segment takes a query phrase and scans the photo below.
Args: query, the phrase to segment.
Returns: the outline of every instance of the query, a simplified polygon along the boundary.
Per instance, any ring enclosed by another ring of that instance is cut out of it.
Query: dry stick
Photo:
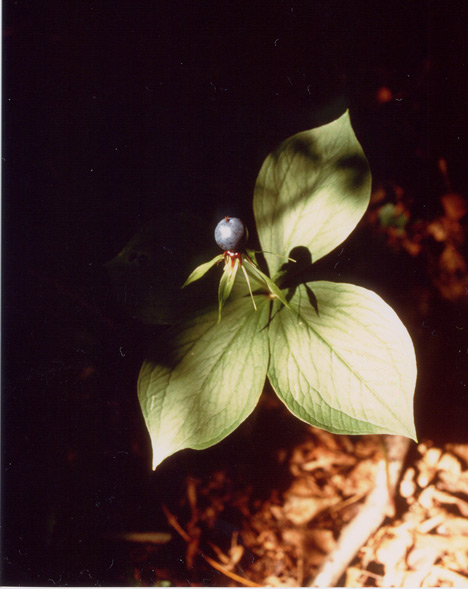
[[[370,492],[360,511],[346,527],[342,530],[335,549],[325,558],[316,575],[307,586],[312,587],[335,587],[337,583],[351,561],[372,534],[379,528],[389,511],[393,511],[393,496],[402,471],[404,461],[409,448],[410,440],[402,436],[383,436],[383,441],[387,457],[381,461],[377,472],[375,488]]]
[[[226,569],[216,561],[203,553],[199,548],[197,551],[204,559],[204,560],[214,568],[226,576],[245,586],[252,587],[262,587],[262,585],[257,584]],[[179,534],[186,542],[190,542],[191,538],[180,525],[175,517],[164,504],[162,507],[169,523]]]

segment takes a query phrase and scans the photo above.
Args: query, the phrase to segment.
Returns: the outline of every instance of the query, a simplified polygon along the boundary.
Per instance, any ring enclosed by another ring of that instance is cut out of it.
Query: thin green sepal
[[[290,307],[287,301],[281,292],[281,291],[275,282],[257,268],[250,260],[246,259],[246,261],[250,266],[258,275],[266,285],[269,291],[274,295],[288,308]]]
[[[257,311],[257,307],[254,299],[252,290],[250,282],[250,280],[244,266],[242,264],[241,267],[244,274],[249,290],[249,291],[251,298],[255,311]]]
[[[182,286],[181,288],[185,287],[191,283],[203,277],[208,271],[212,267],[216,264],[220,262],[224,257],[222,253],[208,262],[202,264],[193,270]]]
[[[240,263],[240,259],[236,259],[233,265],[229,259],[227,259],[225,264],[222,277],[221,276],[218,292],[219,307],[218,322],[219,323],[221,319],[221,315],[222,309],[232,290]]]

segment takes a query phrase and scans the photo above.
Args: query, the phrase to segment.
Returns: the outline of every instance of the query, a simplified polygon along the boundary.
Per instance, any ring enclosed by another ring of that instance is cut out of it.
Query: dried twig
[[[121,532],[123,533],[108,534],[103,537],[108,540],[125,542],[136,543],[140,543],[162,545],[170,542],[172,538],[172,534],[164,532]]]
[[[249,587],[262,587],[262,585],[257,584],[228,570],[213,559],[205,554],[197,547],[197,553],[202,556],[204,560],[214,568],[226,576],[243,585]],[[167,507],[163,505],[162,507],[169,523],[187,543],[191,542],[191,538],[179,524],[176,517],[169,511]]]
[[[409,448],[410,439],[400,436],[384,436],[383,440],[387,457],[381,461],[377,472],[375,488],[369,494],[360,511],[355,517],[342,531],[334,551],[327,556],[315,576],[307,586],[312,587],[334,587],[358,551],[378,528],[389,513],[393,513],[393,496],[403,468],[403,463]]]

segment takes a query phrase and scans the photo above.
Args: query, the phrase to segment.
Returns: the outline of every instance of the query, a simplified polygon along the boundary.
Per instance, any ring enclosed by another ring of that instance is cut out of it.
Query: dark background
[[[3,584],[61,585],[125,584],[126,566],[113,544],[103,544],[102,537],[114,531],[163,528],[159,504],[174,497],[190,469],[210,469],[210,463],[241,462],[245,441],[235,438],[206,453],[183,452],[152,474],[148,441],[136,399],[136,380],[147,343],[155,330],[129,317],[111,294],[105,267],[146,220],[186,210],[213,224],[229,210],[252,225],[251,200],[256,175],[264,158],[279,142],[294,133],[331,120],[349,106],[355,131],[369,158],[374,179],[391,180],[414,192],[422,219],[439,214],[442,183],[434,163],[442,156],[447,160],[454,190],[467,195],[467,5],[457,1],[369,1],[169,2],[4,2],[3,83],[3,237],[2,580]],[[417,404],[418,431],[435,438],[467,420],[466,364],[450,354],[466,344],[466,336],[453,327],[466,325],[466,308],[443,307],[430,320],[445,335],[436,348],[417,334],[420,374]],[[416,330],[420,321],[412,318],[409,284],[426,279],[416,265],[401,268],[382,259],[356,237],[343,275],[380,292]],[[268,426],[239,433],[257,437],[255,446],[268,448]],[[374,97],[381,86],[390,88],[395,98],[380,106]],[[449,392],[423,388],[435,376],[449,384]],[[285,418],[281,430],[293,440],[299,426]]]

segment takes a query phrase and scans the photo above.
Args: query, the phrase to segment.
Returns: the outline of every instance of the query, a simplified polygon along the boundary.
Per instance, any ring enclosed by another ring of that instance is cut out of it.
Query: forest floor
[[[278,587],[311,586],[315,575],[325,559],[335,550],[341,532],[353,519],[374,486],[379,466],[383,460],[382,449],[377,436],[354,437],[333,435],[308,426],[303,439],[292,451],[277,449],[275,458],[278,473],[289,472],[288,485],[284,490],[272,489],[270,495],[261,501],[248,481],[243,488],[236,484],[225,470],[212,473],[207,480],[187,478],[185,497],[180,497],[180,513],[164,508],[171,533],[126,535],[121,538],[129,543],[132,561],[138,563],[133,572],[133,583],[144,585],[213,586],[269,586]],[[440,447],[426,441],[411,445],[395,498],[395,509],[363,546],[356,546],[356,554],[341,577],[338,586],[355,587],[468,587],[468,444],[446,444]],[[177,572],[163,565],[172,545],[179,543],[185,541],[185,552]],[[233,528],[229,541],[229,525]]]

